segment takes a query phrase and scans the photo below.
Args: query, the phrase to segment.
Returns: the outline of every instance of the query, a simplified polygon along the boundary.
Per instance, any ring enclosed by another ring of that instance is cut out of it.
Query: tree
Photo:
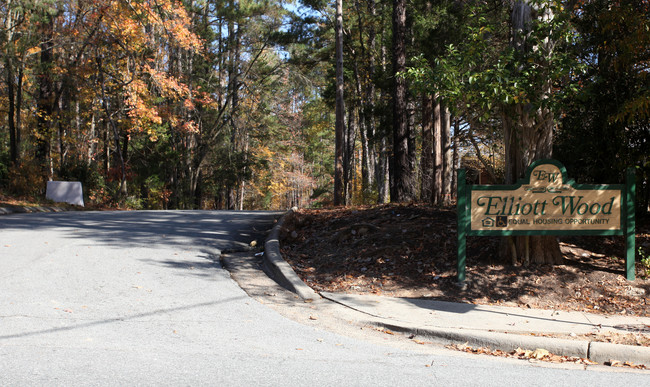
[[[553,130],[555,126],[554,112],[542,102],[550,97],[552,85],[550,75],[547,79],[537,78],[530,91],[534,94],[533,98],[541,103],[536,106],[532,100],[505,106],[504,112],[505,166],[505,184],[512,184],[524,176],[526,168],[535,160],[551,158],[553,146]],[[549,22],[555,16],[550,8],[538,6],[524,0],[519,0],[514,3],[511,15],[511,24],[512,32],[511,41],[515,57],[519,59],[518,63],[531,62],[543,69],[542,73],[549,71],[549,64],[555,42],[552,37],[536,37],[540,40],[533,40],[533,10],[535,9],[538,21],[542,23]],[[519,257],[525,257],[525,262],[558,264],[564,260],[556,238],[549,236],[514,237],[515,249],[509,247],[507,242],[503,243],[502,254],[514,262]]]
[[[414,158],[415,150],[408,122],[407,103],[407,90],[406,79],[398,74],[405,72],[406,68],[406,0],[393,0],[393,72],[394,76],[393,93],[393,157],[391,201],[396,202],[411,201],[415,199],[415,189]]]
[[[20,104],[16,106],[17,98],[16,88],[21,93],[20,80],[17,88],[15,70],[16,43],[15,39],[17,27],[22,23],[20,13],[16,11],[14,2],[10,0],[5,4],[4,13],[4,21],[3,30],[5,38],[4,40],[5,64],[8,105],[7,118],[10,140],[10,159],[13,164],[17,164],[19,160],[20,140],[20,128],[17,122],[20,115]],[[21,73],[18,78],[23,78]]]
[[[637,209],[646,212],[650,198],[650,166],[647,156],[650,152],[650,103],[650,77],[648,71],[650,64],[650,35],[647,21],[650,16],[650,6],[647,2],[638,0],[614,1],[604,1],[580,2],[573,12],[572,19],[578,38],[574,45],[575,54],[584,65],[584,71],[575,74],[577,89],[572,98],[566,98],[566,113],[562,118],[555,144],[555,153],[567,167],[583,181],[591,183],[624,182],[626,168],[634,165],[637,169]]]
[[[334,188],[334,205],[342,205],[346,204],[345,185],[345,178],[344,161],[346,153],[346,143],[344,133],[344,128],[345,124],[344,119],[345,110],[344,99],[343,50],[343,5],[342,0],[336,0],[335,33],[336,46],[335,50],[336,54],[336,105],[335,109],[336,113],[335,130],[335,165]]]
[[[453,44],[448,46],[446,56],[436,58],[433,65],[420,60],[420,65],[410,72],[413,77],[430,81],[443,98],[450,102],[450,107],[468,123],[471,132],[495,130],[487,137],[498,137],[496,131],[501,131],[505,145],[505,182],[511,184],[523,176],[526,169],[534,160],[551,157],[553,139],[563,88],[576,67],[570,50],[559,45],[571,42],[575,35],[571,30],[567,11],[562,8],[560,2],[515,1],[510,8],[506,3],[476,2],[467,6],[460,38]],[[548,237],[511,238],[503,243],[502,254],[514,260],[523,257],[534,262],[558,263],[561,257],[556,239]]]
[[[453,196],[452,187],[455,165],[453,159],[453,144],[450,127],[452,111],[456,111],[443,94],[439,92],[439,87],[431,83],[431,78],[422,83],[422,79],[413,76],[413,70],[421,65],[431,68],[435,68],[437,59],[444,56],[448,45],[460,41],[459,35],[463,21],[461,9],[455,1],[441,1],[435,2],[425,1],[415,1],[413,21],[414,46],[421,54],[413,59],[415,63],[407,70],[408,78],[413,84],[413,89],[421,95],[422,142],[420,164],[421,186],[420,199],[438,205],[450,205]]]

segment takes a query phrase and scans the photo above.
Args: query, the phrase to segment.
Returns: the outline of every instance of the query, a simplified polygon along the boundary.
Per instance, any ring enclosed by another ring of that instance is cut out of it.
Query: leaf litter
[[[619,236],[605,237],[581,236],[563,237],[559,240],[565,261],[559,265],[511,265],[498,259],[499,237],[468,237],[467,265],[468,287],[459,289],[456,279],[456,213],[453,207],[434,207],[422,204],[381,205],[323,209],[298,210],[288,216],[280,233],[280,243],[283,256],[305,283],[317,291],[321,291],[432,299],[473,304],[512,306],[560,311],[578,311],[610,315],[629,315],[650,317],[650,279],[645,276],[641,261],[637,259],[637,278],[634,282],[625,280],[625,240]],[[650,327],[645,329],[627,330],[630,334],[595,336],[588,340],[649,346]],[[636,245],[650,249],[650,222],[646,219],[637,219]]]

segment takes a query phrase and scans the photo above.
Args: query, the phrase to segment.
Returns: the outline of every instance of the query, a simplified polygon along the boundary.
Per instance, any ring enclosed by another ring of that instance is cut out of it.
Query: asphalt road
[[[501,385],[508,383],[531,385],[643,385],[648,379],[648,373],[623,373],[586,371],[578,367],[554,368],[532,366],[525,362],[407,350],[351,337],[294,321],[249,297],[220,265],[218,258],[221,251],[245,248],[255,239],[260,245],[278,213],[171,211],[167,212],[83,212],[9,215],[0,217],[0,385],[238,385],[397,386],[438,385]]]

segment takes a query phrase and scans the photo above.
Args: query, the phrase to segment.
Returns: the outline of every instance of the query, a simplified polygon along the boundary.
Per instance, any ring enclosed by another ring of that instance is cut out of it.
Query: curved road
[[[219,264],[218,257],[221,250],[242,248],[254,240],[262,244],[265,233],[279,214],[267,212],[225,212],[170,211],[166,212],[80,212],[0,216],[0,385],[324,385],[328,386],[351,385],[501,385],[505,382],[530,385],[640,385],[647,381],[648,373],[619,373],[533,367],[524,362],[512,362],[494,358],[440,355],[402,350],[321,331],[285,318],[246,295]]]

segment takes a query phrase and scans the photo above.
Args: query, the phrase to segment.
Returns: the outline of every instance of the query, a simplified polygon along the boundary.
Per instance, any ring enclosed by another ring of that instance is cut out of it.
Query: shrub
[[[11,193],[19,197],[39,198],[44,196],[46,188],[46,177],[40,164],[32,160],[26,160],[19,165],[10,167],[8,170],[8,188]]]

